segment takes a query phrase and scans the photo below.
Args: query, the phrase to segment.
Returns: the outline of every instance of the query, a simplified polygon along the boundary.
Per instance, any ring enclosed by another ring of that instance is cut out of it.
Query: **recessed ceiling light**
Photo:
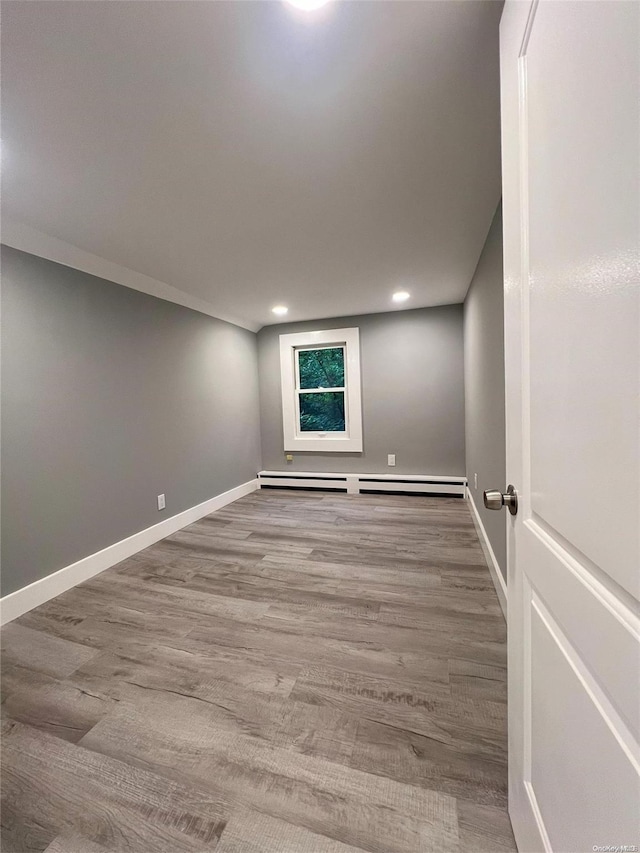
[[[305,11],[312,11],[328,4],[331,0],[287,0],[288,3],[298,9]]]
[[[398,303],[403,302],[410,298],[409,292],[402,290],[394,293],[392,297],[393,301]]]
[[[272,308],[272,312],[277,315],[280,316],[286,315],[288,311],[288,307],[281,305],[279,305]]]

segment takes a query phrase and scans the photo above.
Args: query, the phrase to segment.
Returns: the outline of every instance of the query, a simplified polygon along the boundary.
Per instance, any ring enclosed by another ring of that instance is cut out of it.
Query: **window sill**
[[[288,452],[298,451],[321,452],[362,452],[362,440],[358,438],[332,438],[328,436],[321,438],[314,436],[309,438],[295,437],[285,441],[284,450]]]

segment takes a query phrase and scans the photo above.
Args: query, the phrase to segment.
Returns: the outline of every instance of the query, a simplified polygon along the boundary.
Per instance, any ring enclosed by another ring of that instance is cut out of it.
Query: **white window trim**
[[[284,451],[341,452],[362,452],[362,422],[359,329],[356,327],[280,335],[280,352],[284,447]],[[345,411],[346,431],[338,433],[303,433],[299,431],[297,411],[296,366],[295,350],[301,348],[330,345],[345,346]]]

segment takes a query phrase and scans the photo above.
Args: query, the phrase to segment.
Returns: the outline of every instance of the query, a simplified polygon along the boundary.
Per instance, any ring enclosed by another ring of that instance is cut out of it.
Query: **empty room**
[[[640,1],[622,0],[0,0],[1,186],[1,853],[633,853],[640,845]]]

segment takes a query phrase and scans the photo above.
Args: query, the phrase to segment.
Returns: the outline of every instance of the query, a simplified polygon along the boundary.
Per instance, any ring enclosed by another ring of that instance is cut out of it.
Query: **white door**
[[[639,336],[640,143],[639,120],[640,2],[522,2],[507,0],[501,23],[501,57],[507,421],[507,476],[519,493],[518,515],[507,515],[508,555],[510,811],[519,850],[592,851],[611,845],[640,845],[640,778],[639,774],[640,666]]]

